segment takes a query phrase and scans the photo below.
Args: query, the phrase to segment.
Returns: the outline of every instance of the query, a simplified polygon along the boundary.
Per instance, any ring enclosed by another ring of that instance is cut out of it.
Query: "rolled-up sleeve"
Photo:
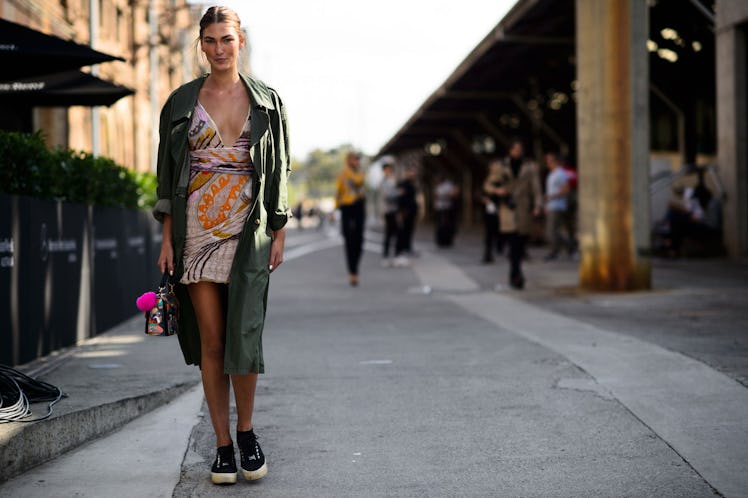
[[[164,217],[166,215],[171,215],[171,199],[159,199],[153,208],[152,213],[155,219],[161,223],[163,223]]]

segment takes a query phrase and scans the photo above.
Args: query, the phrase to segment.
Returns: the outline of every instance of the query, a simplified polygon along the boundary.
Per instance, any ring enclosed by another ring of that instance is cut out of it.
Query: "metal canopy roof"
[[[528,135],[533,126],[540,127],[550,142],[555,142],[557,148],[570,142],[574,135],[563,136],[555,130],[564,128],[563,123],[573,122],[574,111],[571,99],[571,83],[574,77],[574,0],[530,0],[519,2],[467,57],[444,83],[432,94],[400,130],[380,149],[380,154],[390,154],[440,141],[448,147],[470,148],[472,140],[478,136],[489,136],[495,141],[506,144],[514,134]],[[542,109],[549,105],[555,107],[547,112]]]
[[[395,154],[414,149],[422,149],[432,143],[438,143],[441,149],[451,150],[473,163],[480,158],[473,151],[474,143],[482,137],[490,137],[502,151],[514,136],[535,139],[535,144],[546,150],[559,150],[575,155],[576,141],[576,108],[574,97],[576,72],[575,59],[575,0],[520,0],[512,9],[381,149],[378,155]],[[659,44],[657,48],[650,47],[650,76],[654,93],[669,100],[669,106],[682,113],[695,100],[714,101],[714,38],[711,32],[713,20],[708,17],[713,10],[710,0],[655,0],[650,9],[650,38]],[[679,55],[678,63],[666,59],[657,50],[665,48]],[[662,34],[668,27],[680,35],[674,38],[671,33]]]

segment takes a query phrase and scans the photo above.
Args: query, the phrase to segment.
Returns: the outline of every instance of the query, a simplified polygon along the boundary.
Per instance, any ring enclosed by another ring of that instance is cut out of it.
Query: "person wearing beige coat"
[[[520,265],[525,252],[525,244],[532,227],[533,216],[538,216],[542,208],[542,195],[537,165],[532,161],[525,158],[523,146],[520,141],[513,141],[510,147],[508,156],[503,160],[496,160],[491,163],[488,176],[483,185],[484,193],[498,206],[499,228],[509,246],[510,270],[509,282],[514,289],[523,289],[525,280]]]

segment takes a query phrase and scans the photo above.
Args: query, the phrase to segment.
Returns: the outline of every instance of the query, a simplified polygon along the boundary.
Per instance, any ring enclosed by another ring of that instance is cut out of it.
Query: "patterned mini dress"
[[[252,201],[252,180],[253,166],[249,155],[250,135],[250,115],[246,120],[240,135],[235,144],[227,146],[223,143],[216,125],[208,113],[198,100],[194,110],[188,137],[191,161],[187,205],[187,218],[186,237],[183,256],[184,270],[180,283],[187,284],[203,281],[228,283],[230,270],[240,235],[251,209]]]

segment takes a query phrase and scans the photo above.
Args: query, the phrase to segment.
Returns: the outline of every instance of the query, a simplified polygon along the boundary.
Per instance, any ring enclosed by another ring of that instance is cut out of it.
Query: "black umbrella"
[[[90,74],[75,70],[28,78],[22,80],[0,83],[0,103],[34,106],[72,106],[76,105],[87,106],[111,105],[121,98],[133,94],[133,90],[98,78]]]
[[[0,81],[9,81],[41,74],[46,74],[78,68],[83,66],[116,60],[124,61],[123,58],[110,55],[94,50],[90,47],[49,35],[16,23],[0,19]]]

